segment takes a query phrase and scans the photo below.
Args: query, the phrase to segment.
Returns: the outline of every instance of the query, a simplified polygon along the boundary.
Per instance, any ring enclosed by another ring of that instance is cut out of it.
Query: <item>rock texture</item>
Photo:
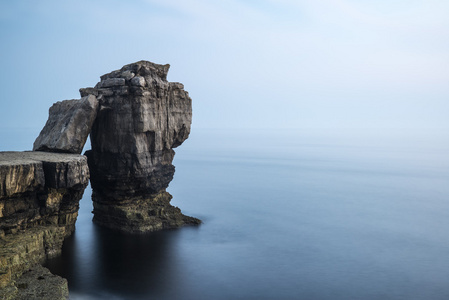
[[[16,282],[16,285],[0,291],[0,295],[1,299],[30,300],[34,299],[59,300],[68,299],[69,293],[67,280],[56,275],[51,274],[49,270],[38,264],[27,270]]]
[[[189,136],[192,117],[192,102],[182,84],[166,81],[169,65],[158,65],[144,60],[127,66],[100,77],[101,81],[93,88],[80,89],[82,99],[57,102],[49,109],[49,119],[34,144],[33,152],[0,152],[0,299],[64,299],[68,298],[67,281],[52,274],[40,265],[48,258],[60,254],[64,238],[74,231],[81,197],[88,182],[90,173],[93,190],[94,221],[101,225],[126,232],[139,233],[182,226],[188,224],[199,224],[201,220],[183,215],[179,208],[170,205],[171,195],[165,191],[173,177],[175,169],[172,162],[175,153],[173,149],[183,143]],[[89,133],[91,137],[92,150],[87,152],[87,157],[80,155]]]
[[[101,81],[93,88],[80,89],[81,97],[92,95],[97,97],[100,103],[100,109],[91,131],[91,140],[92,150],[87,153],[93,191],[94,221],[104,226],[128,232],[144,232],[168,228],[174,228],[186,224],[198,224],[200,220],[182,215],[179,209],[170,205],[171,195],[165,191],[173,177],[175,169],[172,162],[175,153],[173,149],[189,137],[192,118],[192,102],[182,84],[166,81],[169,65],[160,65],[145,61],[125,65],[122,69],[101,76]]]
[[[46,123],[40,134],[34,143],[33,150],[37,151],[62,152],[80,154],[82,151],[88,136],[91,130],[92,125],[96,117],[99,104],[95,96],[90,95],[78,100],[67,100],[55,103],[49,110],[49,118]]]
[[[86,157],[82,155],[39,152],[0,152],[0,295],[6,299],[14,294],[15,299],[23,299],[18,296],[21,289],[17,282],[22,274],[28,270],[35,268],[37,264],[42,263],[48,258],[60,254],[64,238],[70,235],[75,228],[75,222],[78,214],[79,202],[88,183],[89,173]],[[24,299],[32,299],[24,296]]]
[[[49,226],[38,226],[6,236],[0,240],[0,299],[65,299],[67,287],[67,283],[65,279],[55,275],[50,276],[50,272],[41,266],[47,258],[52,257],[60,253],[64,237],[67,233],[64,227],[51,225]],[[43,281],[34,279],[29,275],[37,273],[49,274],[42,279],[50,277],[52,280]],[[54,294],[60,296],[54,297],[37,297],[38,294],[45,295],[50,295]],[[36,295],[36,297],[30,297],[30,293]],[[39,293],[35,292],[39,289]]]
[[[64,154],[40,152],[0,152],[0,200],[0,237],[22,230],[39,225],[45,225],[49,224],[63,226],[67,229],[67,234],[73,231],[78,211],[78,204],[88,183],[89,173],[86,157],[81,155]]]

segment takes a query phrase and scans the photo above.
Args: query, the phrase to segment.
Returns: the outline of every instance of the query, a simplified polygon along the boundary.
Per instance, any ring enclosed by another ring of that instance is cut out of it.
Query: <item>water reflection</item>
[[[449,166],[447,137],[425,144],[419,138],[413,142],[380,143],[377,138],[371,142],[377,147],[345,144],[337,141],[334,146],[326,139],[284,136],[267,144],[265,136],[230,135],[227,144],[224,136],[212,134],[195,140],[194,136],[183,148],[183,156],[175,158],[176,174],[169,191],[174,197],[171,204],[182,207],[184,214],[197,216],[205,222],[202,226],[138,236],[125,235],[92,225],[90,189],[82,199],[76,234],[65,242],[62,256],[50,262],[52,271],[68,279],[72,299],[331,299],[449,299],[447,280],[449,276],[449,241],[446,236],[449,229],[448,174]],[[220,149],[210,149],[218,144]]]
[[[152,233],[144,235],[128,235],[113,231],[93,225],[91,235],[91,244],[78,237],[87,233],[76,231],[74,235],[66,240],[64,244],[62,255],[49,261],[47,265],[53,272],[68,279],[71,294],[75,295],[79,292],[87,293],[94,296],[98,299],[103,297],[110,299],[110,295],[101,295],[101,291],[107,291],[117,295],[127,296],[133,299],[146,298],[150,295],[157,296],[170,289],[171,283],[175,281],[178,267],[173,249],[176,245],[176,241],[178,234],[177,230]]]

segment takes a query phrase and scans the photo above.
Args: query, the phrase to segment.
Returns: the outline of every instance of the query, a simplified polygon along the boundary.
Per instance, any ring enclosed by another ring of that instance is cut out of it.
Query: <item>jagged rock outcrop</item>
[[[49,117],[44,127],[34,143],[33,150],[36,151],[61,152],[81,154],[86,141],[91,129],[93,123],[96,117],[99,104],[95,96],[90,95],[77,100],[68,100],[57,102],[49,109]]]
[[[93,88],[80,89],[81,96],[95,95],[100,103],[100,108],[90,134],[92,150],[87,153],[93,191],[94,221],[100,225],[128,232],[144,232],[177,227],[187,224],[198,224],[200,220],[182,215],[179,209],[170,205],[171,195],[165,191],[173,177],[175,169],[172,162],[175,153],[173,149],[181,144],[189,136],[192,117],[191,99],[180,83],[168,82],[166,76],[170,65],[160,65],[145,61],[125,65],[122,69],[101,76],[101,81]]]
[[[30,299],[25,296],[30,291],[22,285],[18,285],[20,277],[23,273],[36,269],[38,264],[43,262],[48,258],[60,254],[64,238],[70,235],[75,228],[75,222],[78,214],[79,202],[88,183],[89,173],[86,157],[81,155],[43,152],[0,152],[0,292],[0,296],[6,299]],[[59,285],[55,288],[63,291],[64,287]],[[48,281],[54,283],[59,281]]]

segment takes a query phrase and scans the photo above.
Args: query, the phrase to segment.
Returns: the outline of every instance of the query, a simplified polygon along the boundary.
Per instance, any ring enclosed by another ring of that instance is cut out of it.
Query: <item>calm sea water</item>
[[[144,235],[125,235],[100,228],[92,223],[91,190],[87,189],[83,198],[75,234],[64,242],[63,255],[49,262],[48,267],[55,273],[68,279],[72,299],[417,299],[449,299],[449,134],[430,132],[402,132],[345,134],[340,132],[276,131],[232,131],[194,130],[190,138],[177,149],[175,160],[176,172],[168,190],[174,197],[172,204],[180,207],[185,214],[197,217],[204,221],[203,225]],[[0,131],[0,150],[28,150],[37,133]]]

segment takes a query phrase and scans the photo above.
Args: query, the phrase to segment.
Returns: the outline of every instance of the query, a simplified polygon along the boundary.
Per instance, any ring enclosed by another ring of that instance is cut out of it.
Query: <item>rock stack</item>
[[[180,83],[167,82],[166,78],[169,66],[140,61],[102,76],[100,82],[93,88],[80,89],[82,99],[59,101],[49,109],[49,118],[33,146],[33,152],[0,152],[0,299],[64,299],[68,296],[67,283],[64,279],[53,275],[39,265],[47,258],[60,253],[63,240],[74,231],[80,200],[90,177],[93,190],[94,221],[102,226],[126,232],[139,233],[178,227],[188,224],[199,224],[201,220],[183,215],[179,208],[170,205],[171,195],[165,191],[174,174],[173,158],[175,153],[173,149],[183,143],[189,136],[192,117],[191,99]],[[90,133],[92,150],[86,152],[87,157],[80,154]]]
[[[95,87],[80,89],[81,97],[94,96],[99,100],[100,108],[90,134],[92,150],[86,152],[91,173],[91,184],[93,189],[94,221],[103,226],[127,232],[139,233],[177,227],[187,224],[199,224],[200,220],[182,215],[179,208],[170,205],[171,195],[165,191],[173,177],[175,169],[172,162],[175,153],[173,149],[189,137],[192,118],[192,101],[181,83],[168,82],[166,76],[170,65],[159,65],[144,60],[123,67],[119,70],[103,75]]]

